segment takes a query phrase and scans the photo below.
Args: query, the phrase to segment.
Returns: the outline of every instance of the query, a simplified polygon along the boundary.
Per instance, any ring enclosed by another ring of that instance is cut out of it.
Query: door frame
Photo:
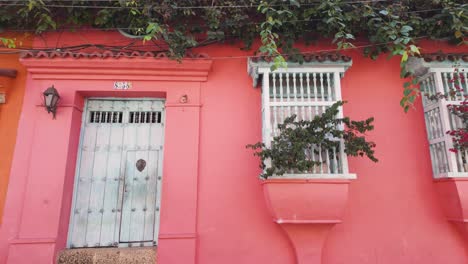
[[[75,216],[74,211],[78,193],[74,191],[77,189],[79,180],[80,166],[82,159],[82,145],[83,143],[88,113],[88,104],[89,100],[108,101],[160,101],[164,104],[166,100],[163,98],[138,97],[132,98],[110,97],[85,97],[84,101],[78,146],[75,173],[73,183],[73,192],[70,212],[69,225],[67,234],[66,247],[71,249],[71,235],[73,232],[73,221]],[[158,240],[160,220],[161,204],[161,197],[163,178],[164,150],[165,125],[166,119],[165,112],[165,108],[163,105],[161,116],[162,133],[161,144],[162,149],[158,154],[158,177],[162,178],[157,182],[156,191],[156,207],[160,209],[155,212],[153,241],[151,245],[144,242],[144,246],[154,246],[158,245]],[[123,154],[123,150],[122,152],[120,163],[121,167],[120,170],[121,172],[126,170],[126,162],[127,153]],[[117,241],[112,247],[127,247],[132,246],[137,243]],[[120,227],[122,219],[121,220],[122,213],[117,218],[116,222],[119,226],[118,234],[116,239],[120,240]],[[118,203],[123,207],[123,195],[120,194],[122,187],[119,183],[119,188]],[[105,248],[109,246],[99,246],[95,248]],[[125,176],[124,178],[123,184],[125,184]],[[95,247],[84,247],[87,248],[93,248]]]
[[[160,219],[157,252],[159,262],[195,264],[197,258],[198,238],[197,223],[200,132],[202,103],[201,91],[208,88],[208,78],[213,62],[206,55],[185,59],[179,62],[162,57],[151,59],[143,56],[129,58],[120,56],[112,58],[51,56],[47,53],[28,53],[20,60],[28,72],[25,97],[20,120],[2,226],[0,228],[0,263],[25,263],[32,258],[41,263],[53,263],[58,252],[66,248],[78,146],[85,98],[94,97],[143,98],[148,97],[165,98],[165,104],[164,169],[164,180],[162,185]],[[43,109],[42,92],[54,84],[61,96],[55,120]],[[132,81],[132,88],[120,91],[114,87],[114,81]]]

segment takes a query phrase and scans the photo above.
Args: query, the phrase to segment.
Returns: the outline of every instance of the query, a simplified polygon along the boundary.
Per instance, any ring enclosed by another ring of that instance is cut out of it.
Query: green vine
[[[104,30],[117,30],[127,37],[154,42],[155,51],[165,52],[172,58],[181,59],[188,50],[198,46],[222,42],[241,41],[244,45],[243,49],[250,49],[255,39],[260,37],[261,45],[256,52],[272,58],[274,68],[286,66],[286,54],[289,60],[303,62],[303,57],[294,44],[300,42],[310,44],[327,37],[339,49],[356,48],[357,41],[368,41],[369,45],[363,51],[364,55],[375,59],[384,52],[392,56],[401,56],[402,71],[401,76],[408,77],[410,73],[404,71],[404,65],[409,57],[419,54],[418,40],[422,38],[431,39],[444,39],[453,44],[466,45],[468,28],[468,5],[465,0],[403,0],[399,1],[383,0],[361,0],[357,1],[339,0],[310,1],[306,0],[162,0],[110,0],[106,1],[64,0],[14,0],[0,2],[0,30],[21,31],[33,31],[37,34],[49,31],[64,30],[72,30],[85,26],[89,26]],[[401,104],[407,111],[419,94],[416,83],[405,84],[404,95]],[[14,47],[9,39],[0,35],[4,46]]]

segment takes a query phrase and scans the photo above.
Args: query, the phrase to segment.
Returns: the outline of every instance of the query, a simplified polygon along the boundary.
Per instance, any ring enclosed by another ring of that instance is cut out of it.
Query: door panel
[[[127,160],[125,172],[125,189],[123,197],[123,201],[121,225],[120,242],[134,242],[153,241],[154,214],[155,208],[153,202],[148,202],[148,200],[155,200],[156,196],[156,180],[157,174],[154,168],[157,163],[157,151],[142,150],[140,151],[127,151]],[[137,169],[136,164],[139,159],[145,160],[146,166],[141,172]]]
[[[125,243],[152,242],[156,240],[158,227],[159,213],[158,201],[160,185],[162,157],[161,153],[163,138],[163,102],[155,100],[88,100],[86,110],[84,114],[84,121],[74,193],[73,210],[71,216],[68,247],[95,247],[125,245]],[[139,171],[135,166],[139,159],[146,161],[146,166]]]

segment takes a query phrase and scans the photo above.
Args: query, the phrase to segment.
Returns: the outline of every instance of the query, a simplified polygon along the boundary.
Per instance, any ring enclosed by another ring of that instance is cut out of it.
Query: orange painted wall
[[[8,184],[9,177],[12,158],[16,140],[17,129],[23,101],[25,87],[26,71],[23,66],[19,62],[19,56],[16,54],[0,54],[0,68],[16,69],[18,73],[16,78],[9,81],[9,87],[6,87],[6,104],[0,104],[0,225],[3,214],[3,211]]]

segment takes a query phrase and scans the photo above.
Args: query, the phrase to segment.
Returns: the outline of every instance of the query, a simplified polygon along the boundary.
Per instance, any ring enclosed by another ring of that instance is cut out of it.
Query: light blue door
[[[135,246],[148,246],[156,244],[159,224],[159,206],[162,170],[163,121],[164,115],[163,101],[158,100],[100,100],[90,99],[87,103],[82,131],[75,184],[73,207],[70,223],[68,246],[73,248],[82,247]]]

